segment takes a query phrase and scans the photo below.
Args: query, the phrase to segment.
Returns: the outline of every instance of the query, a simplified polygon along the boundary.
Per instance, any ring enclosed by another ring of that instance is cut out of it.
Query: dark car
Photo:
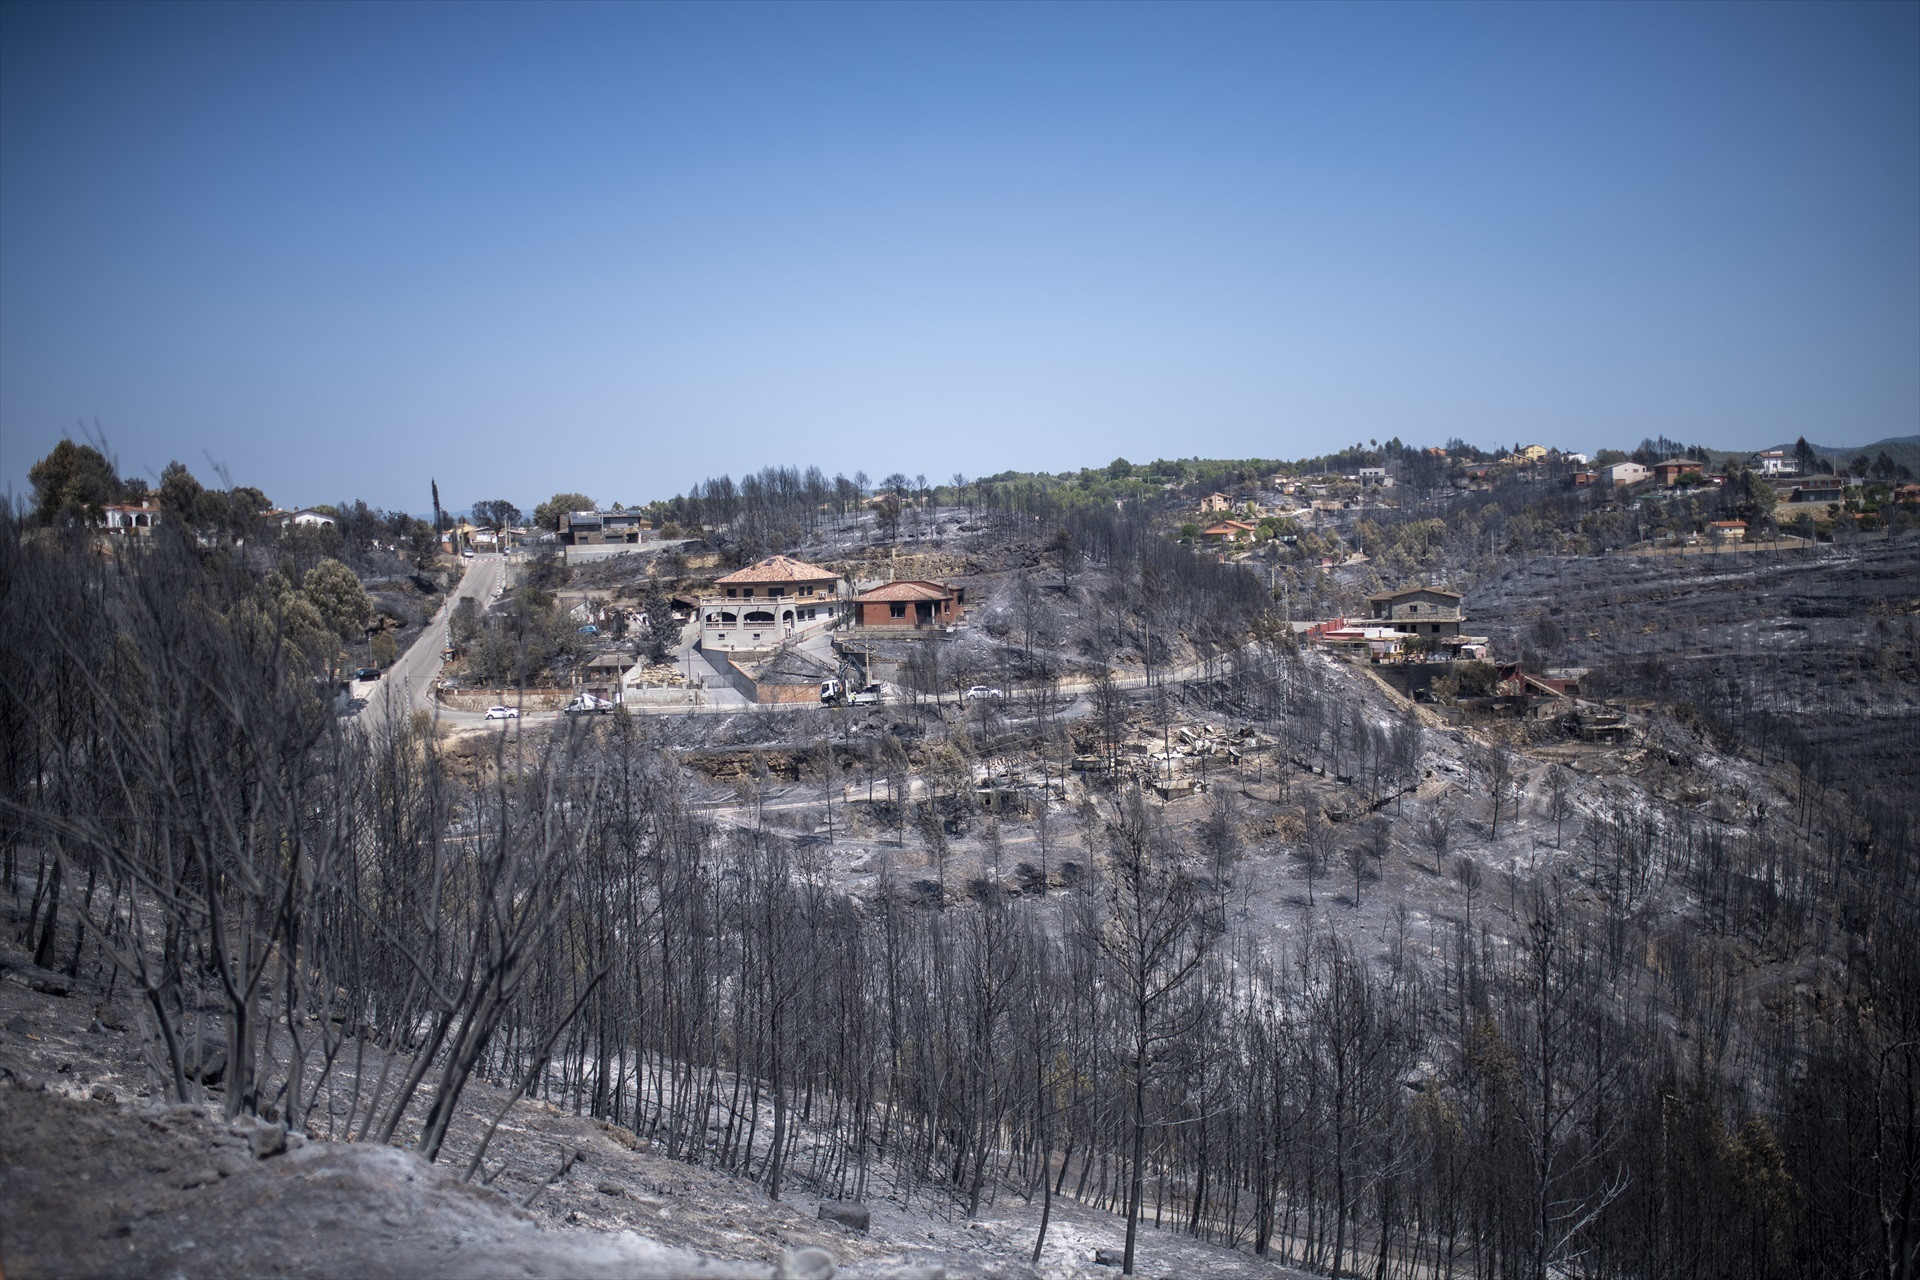
[[[377,680],[382,673],[378,667],[364,667],[354,671],[353,678],[362,681],[370,681]]]

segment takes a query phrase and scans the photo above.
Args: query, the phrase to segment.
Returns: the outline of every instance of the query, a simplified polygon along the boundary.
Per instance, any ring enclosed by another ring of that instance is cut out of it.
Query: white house
[[[324,512],[312,509],[302,509],[293,513],[284,523],[290,523],[297,526],[334,526],[337,522],[335,517]]]
[[[104,507],[105,523],[109,532],[121,534],[143,536],[151,534],[158,515],[158,510],[147,501],[140,504],[109,504]]]
[[[1626,486],[1642,482],[1648,479],[1650,475],[1649,469],[1643,465],[1631,462],[1621,462],[1602,469],[1601,474],[1604,483],[1614,486]]]
[[[1799,471],[1798,459],[1784,450],[1776,449],[1759,452],[1752,456],[1752,465],[1766,475],[1797,475]]]

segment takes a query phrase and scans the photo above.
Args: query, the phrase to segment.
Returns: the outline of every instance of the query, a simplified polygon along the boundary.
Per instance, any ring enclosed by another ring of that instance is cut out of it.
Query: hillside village
[[[203,898],[238,920],[329,910],[328,942],[294,963],[290,934],[251,954],[248,982],[142,961],[141,921],[176,910],[132,879],[157,843],[19,820],[8,848],[0,1081],[41,1142],[95,1151],[131,1127],[161,1175],[115,1174],[115,1209],[78,1243],[60,1208],[87,1166],[25,1191],[16,1132],[0,1169],[22,1218],[8,1256],[141,1274],[191,1248],[258,1261],[220,1206],[273,1204],[305,1258],[327,1257],[329,1222],[394,1233],[364,1206],[406,1202],[418,1251],[367,1266],[392,1275],[493,1249],[527,1274],[1228,1276],[1494,1267],[1544,1187],[1584,1214],[1556,1249],[1605,1251],[1635,1272],[1659,1250],[1704,1247],[1698,1224],[1651,1216],[1620,1188],[1615,1161],[1652,1169],[1675,1124],[1691,1125],[1692,1164],[1660,1167],[1662,1194],[1722,1197],[1721,1248],[1777,1222],[1787,1180],[1802,1214],[1876,1240],[1872,1207],[1849,1194],[1883,1147],[1836,1149],[1827,1138],[1882,1104],[1906,959],[1900,924],[1911,872],[1910,779],[1920,763],[1920,501],[1891,441],[1830,466],[1810,448],[1716,457],[1654,441],[1629,454],[1398,446],[1291,463],[1181,461],[934,483],[774,471],[631,507],[557,494],[532,519],[501,499],[427,519],[345,503],[283,511],[252,491],[202,489],[183,468],[145,495],[71,449],[38,473],[39,506],[9,526],[8,689],[44,690],[68,645],[112,648],[69,593],[104,566],[137,664],[101,663],[79,686],[163,724],[202,670],[242,683],[209,704],[239,754],[192,767],[328,779],[321,813],[423,815],[400,825],[299,823],[314,878],[260,860]],[[496,968],[497,1000],[452,977],[508,953],[399,888],[424,876],[553,895],[497,924],[525,966]],[[1176,1003],[1125,1014],[1124,910],[1165,910]],[[1499,1069],[1545,1047],[1540,1018],[1577,1023],[1594,1057]],[[1627,1115],[1603,1142],[1502,1129],[1506,1092],[1582,1136]],[[81,704],[15,693],[11,712],[61,742]],[[1351,1116],[1316,1102],[1341,1080],[1343,1036],[1369,1045]],[[1750,1274],[1800,1274],[1807,1238],[1780,1224]],[[71,804],[113,810],[117,781],[76,769]],[[243,718],[264,704],[305,736],[257,739]],[[1858,1093],[1803,1089],[1808,1054]],[[1231,1047],[1230,1069],[1183,1053],[1183,1035]],[[446,940],[437,955],[381,954],[386,938]],[[351,866],[370,917],[329,888]],[[1136,1032],[1155,1047],[1142,1067],[1118,1050]],[[1827,1186],[1800,1171],[1855,1163]],[[154,767],[130,738],[120,768]],[[169,613],[189,593],[218,609]]]

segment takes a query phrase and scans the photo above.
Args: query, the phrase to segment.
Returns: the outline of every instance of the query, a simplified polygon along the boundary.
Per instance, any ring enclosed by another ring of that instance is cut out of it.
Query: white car
[[[968,688],[963,695],[966,700],[990,699],[997,699],[1005,696],[1003,691],[997,688],[983,685],[976,685]]]
[[[487,710],[485,717],[487,721],[514,719],[519,718],[520,712],[516,709],[500,705],[494,705]]]

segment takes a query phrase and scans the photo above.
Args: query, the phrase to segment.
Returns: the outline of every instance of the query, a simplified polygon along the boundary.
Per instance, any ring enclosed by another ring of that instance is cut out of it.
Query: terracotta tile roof
[[[782,555],[773,555],[745,568],[717,579],[716,584],[724,585],[794,582],[829,581],[837,579],[839,575],[829,570]]]
[[[855,596],[856,602],[873,602],[941,600],[953,595],[951,588],[939,583],[921,580],[891,582]]]

